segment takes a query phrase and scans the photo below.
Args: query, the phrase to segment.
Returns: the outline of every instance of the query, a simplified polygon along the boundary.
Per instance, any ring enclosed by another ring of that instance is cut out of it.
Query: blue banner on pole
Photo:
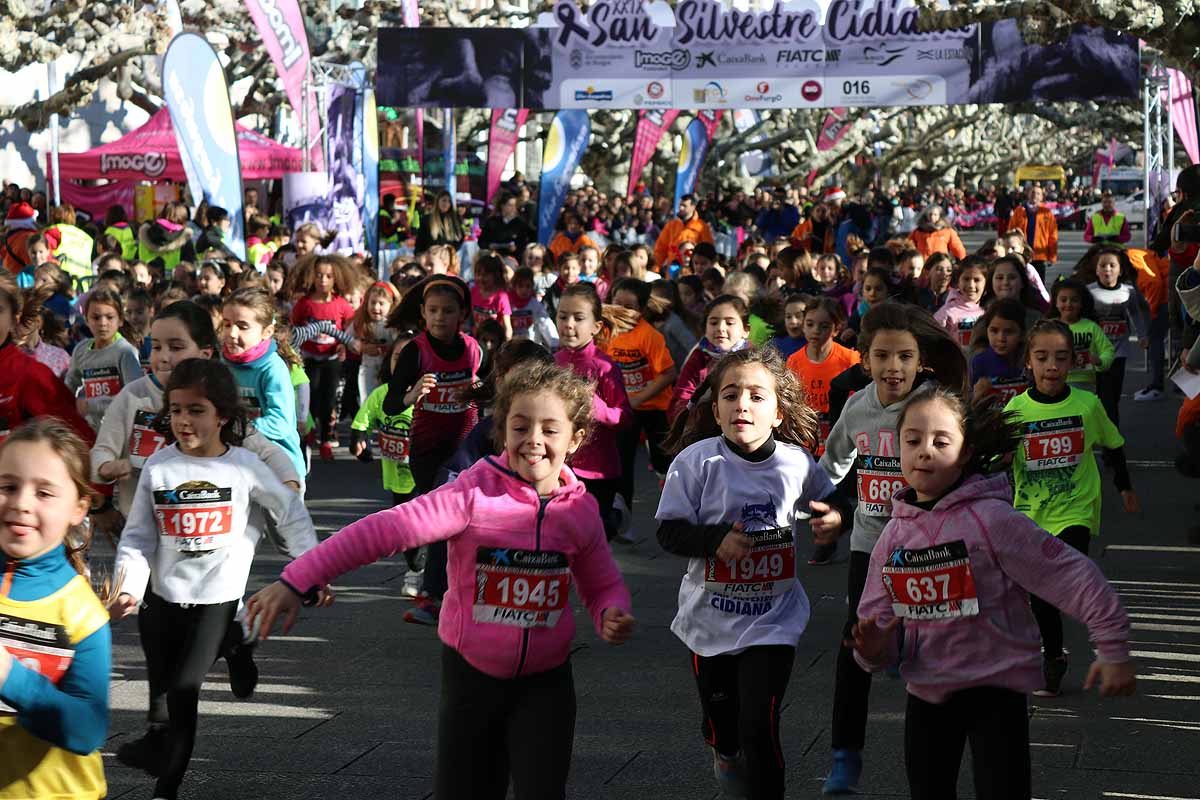
[[[367,249],[368,253],[377,258],[380,202],[379,187],[379,139],[377,127],[377,110],[374,91],[368,87],[363,93],[362,112],[362,174],[365,181],[365,195],[364,200]]]
[[[544,149],[542,173],[539,192],[538,223],[538,241],[545,246],[554,235],[559,214],[570,185],[570,181],[586,149],[590,136],[590,119],[586,110],[564,110],[557,113],[553,119]]]
[[[454,113],[453,109],[443,109],[443,146],[445,169],[445,189],[457,204],[456,156],[456,135]]]
[[[168,109],[182,149],[191,163],[209,206],[220,206],[228,212],[231,223],[228,245],[240,259],[246,260],[243,214],[243,194],[237,141],[226,79],[216,53],[203,36],[195,33],[181,33],[172,40],[163,59],[163,89]]]
[[[707,129],[703,121],[696,117],[688,126],[685,132],[677,169],[675,188],[674,208],[678,209],[681,198],[685,195],[694,193],[699,175],[709,148],[709,139]]]

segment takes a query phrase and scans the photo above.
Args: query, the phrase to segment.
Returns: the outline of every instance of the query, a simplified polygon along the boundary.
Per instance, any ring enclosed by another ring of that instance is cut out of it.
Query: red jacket
[[[95,433],[78,412],[71,391],[48,368],[11,343],[11,339],[0,346],[0,441],[24,421],[43,416],[56,417],[73,428],[90,448],[95,443]]]

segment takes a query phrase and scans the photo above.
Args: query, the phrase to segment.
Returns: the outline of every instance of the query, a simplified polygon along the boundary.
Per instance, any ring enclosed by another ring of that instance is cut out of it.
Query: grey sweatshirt
[[[900,467],[900,443],[896,426],[904,400],[885,407],[879,401],[876,387],[873,383],[866,388],[854,394],[847,402],[838,421],[830,433],[820,465],[835,484],[841,481],[856,463],[858,467],[858,503],[855,509],[851,545],[853,551],[870,553],[891,516],[891,497],[906,485]],[[933,381],[926,381],[909,394],[930,390],[935,385]]]
[[[1149,306],[1135,285],[1120,282],[1115,288],[1110,289],[1102,287],[1096,281],[1087,286],[1094,299],[1097,321],[1115,347],[1115,358],[1127,358],[1130,354],[1130,333],[1134,331],[1140,341],[1144,341],[1148,335],[1149,319]]]
[[[73,392],[87,400],[87,411],[84,416],[94,430],[99,429],[104,413],[122,388],[143,376],[137,349],[122,337],[118,336],[112,343],[102,349],[94,349],[94,340],[90,339],[80,342],[72,352],[70,364],[64,378],[65,383]]]

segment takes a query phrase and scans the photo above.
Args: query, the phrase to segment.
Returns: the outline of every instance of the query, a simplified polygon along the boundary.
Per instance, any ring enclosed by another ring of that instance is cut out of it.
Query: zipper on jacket
[[[546,508],[551,498],[543,499],[539,497],[539,507],[536,520],[535,537],[535,551],[540,551],[542,526]],[[523,670],[526,662],[530,633],[530,628],[523,628],[521,649],[519,659],[515,676],[519,676]]]

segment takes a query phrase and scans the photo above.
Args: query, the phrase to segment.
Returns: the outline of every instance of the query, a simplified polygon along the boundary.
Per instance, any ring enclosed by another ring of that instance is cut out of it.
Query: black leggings
[[[848,566],[848,615],[843,630],[837,658],[832,723],[832,749],[860,750],[864,749],[869,697],[872,679],[871,673],[862,669],[854,659],[852,650],[841,643],[850,638],[852,628],[857,621],[857,610],[864,589],[870,562],[870,554],[851,550]]]
[[[619,479],[581,478],[587,490],[596,500],[599,507],[600,516],[603,523],[607,539],[611,541],[617,534],[617,525],[613,505],[618,489]]]
[[[1030,595],[1030,606],[1038,625],[1042,638],[1044,657],[1049,660],[1063,656],[1063,626],[1061,614],[1057,608],[1038,597]],[[1085,526],[1071,526],[1059,533],[1058,538],[1085,555],[1088,555],[1091,536],[1090,530]]]
[[[705,657],[692,653],[692,663],[702,708],[701,730],[705,741],[723,756],[733,757],[741,753],[745,760],[745,776],[751,800],[771,800],[784,797],[784,760],[779,737],[779,721],[782,702],[791,674],[796,648],[784,645],[751,646],[739,654]]]
[[[509,679],[494,678],[473,667],[455,650],[443,645],[434,796],[439,800],[505,800],[511,775],[516,800],[563,800],[566,796],[566,785],[571,763],[576,714],[576,698],[570,661],[543,673]]]
[[[338,387],[342,369],[342,363],[335,358],[326,360],[309,358],[304,360],[304,366],[310,382],[311,402],[311,412],[318,426],[320,443],[332,441],[332,425]]]
[[[1115,426],[1119,427],[1119,404],[1124,382],[1126,364],[1127,358],[1115,358],[1107,371],[1097,373],[1097,395],[1109,418]]]
[[[933,704],[909,694],[905,724],[905,762],[912,800],[956,800],[958,776],[965,742],[970,741],[976,800],[1028,800],[1031,796],[1031,774],[1027,702],[1025,695],[1008,689],[993,687],[976,687],[955,692],[944,703]]]
[[[663,445],[670,431],[670,425],[665,411],[651,410],[635,410],[633,424],[620,433],[618,442],[621,456],[621,475],[618,491],[624,498],[629,508],[633,509],[633,497],[635,482],[634,472],[640,441],[640,434],[644,432],[647,441],[651,466],[658,475],[665,475],[670,467],[672,457],[664,451]]]
[[[151,591],[146,592],[144,608],[139,612],[139,629],[146,658],[152,695],[151,714],[155,714],[153,696],[156,686],[165,692],[167,712],[169,716],[167,754],[155,787],[155,796],[174,800],[184,777],[195,742],[200,690],[206,674],[216,659],[231,627],[238,605],[238,601],[186,607],[165,601]]]

